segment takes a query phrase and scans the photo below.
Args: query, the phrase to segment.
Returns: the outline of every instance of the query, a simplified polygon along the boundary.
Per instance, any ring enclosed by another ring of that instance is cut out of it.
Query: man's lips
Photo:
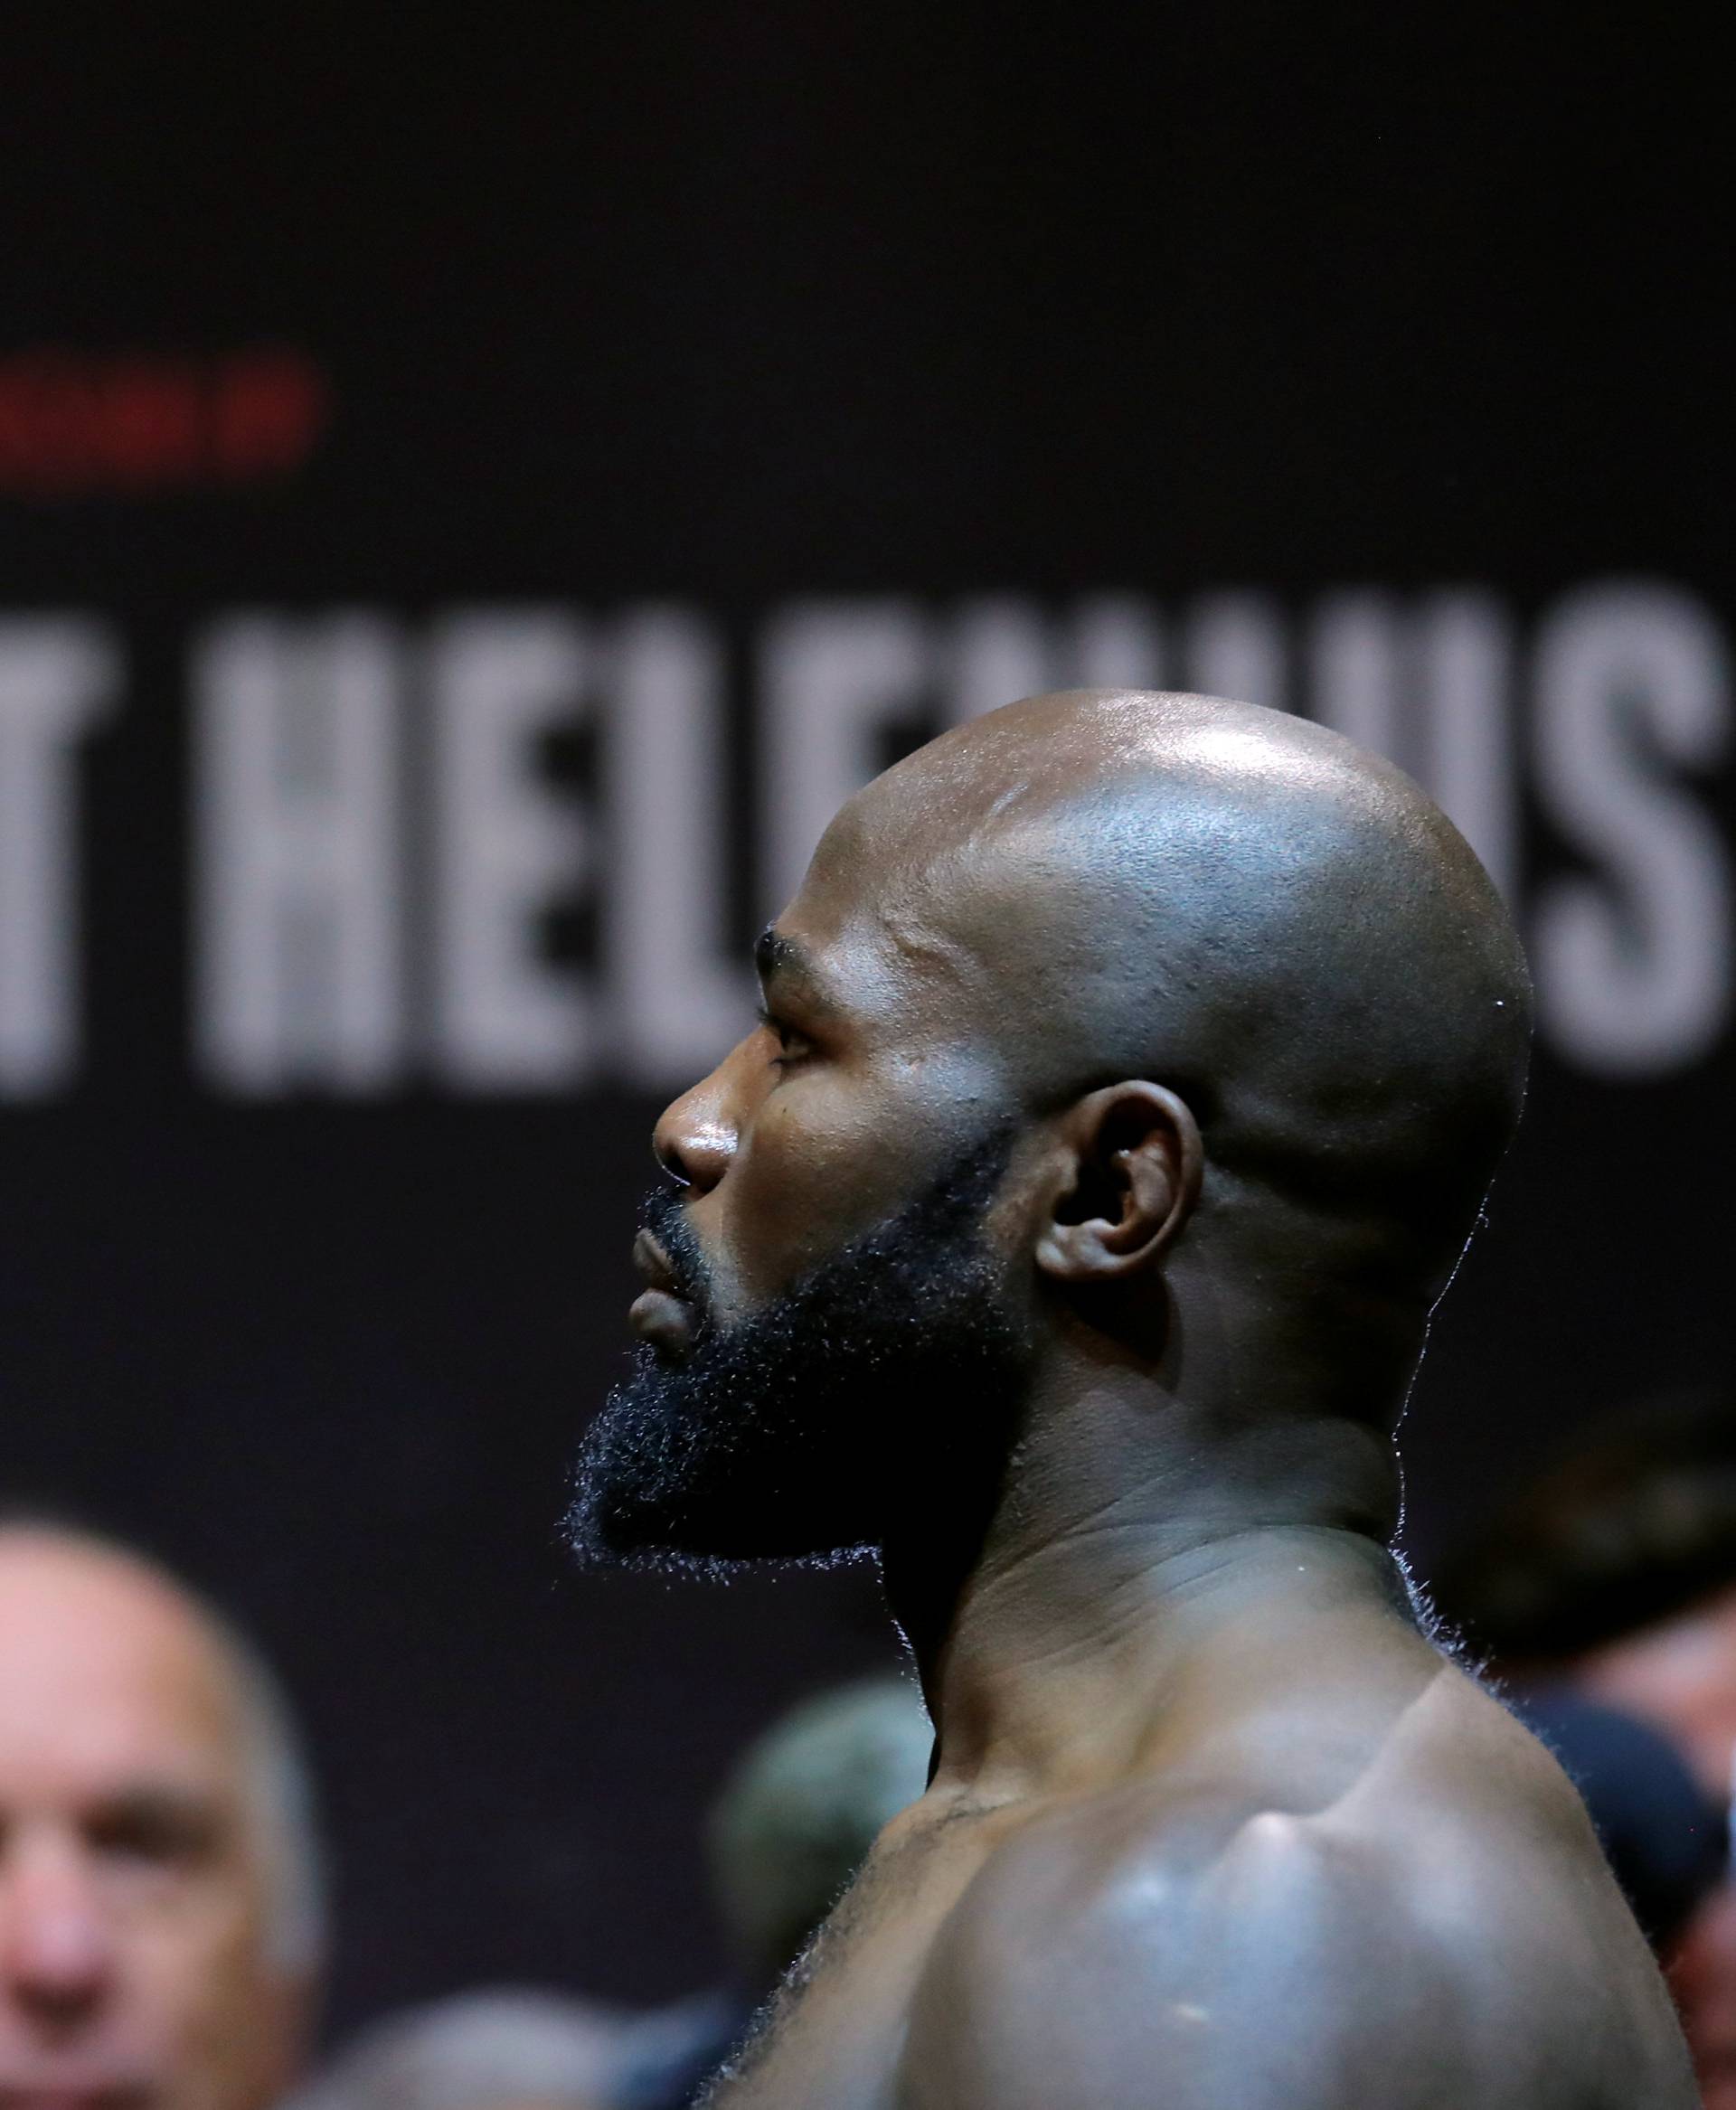
[[[680,1295],[673,1267],[662,1246],[648,1229],[641,1229],[636,1236],[632,1251],[633,1263],[649,1289],[674,1295]]]
[[[697,1316],[693,1302],[680,1293],[673,1268],[660,1245],[649,1232],[642,1229],[635,1239],[633,1262],[648,1286],[632,1304],[628,1315],[629,1324],[639,1338],[661,1353],[679,1358],[691,1347]]]

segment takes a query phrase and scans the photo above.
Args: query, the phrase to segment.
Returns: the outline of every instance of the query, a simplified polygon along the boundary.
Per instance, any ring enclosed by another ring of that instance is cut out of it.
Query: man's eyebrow
[[[222,1839],[231,1818],[222,1795],[213,1785],[148,1778],[124,1783],[94,1802],[85,1814],[86,1829],[108,1841],[161,1851],[193,1852],[211,1851]]]
[[[753,947],[754,966],[763,985],[769,987],[774,979],[797,983],[804,994],[817,1003],[827,1003],[818,973],[809,955],[796,942],[769,926],[760,935]]]

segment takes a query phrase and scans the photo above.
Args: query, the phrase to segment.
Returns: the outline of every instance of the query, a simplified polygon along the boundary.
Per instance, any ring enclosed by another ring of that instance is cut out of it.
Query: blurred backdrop
[[[337,1847],[337,2022],[481,1980],[556,1979],[624,2000],[672,1996],[717,1967],[694,1827],[731,1755],[800,1691],[892,1661],[869,1575],[791,1576],[709,1590],[570,1574],[555,1540],[569,1455],[621,1358],[629,1235],[656,1108],[743,1028],[745,947],[851,787],[941,724],[1040,687],[1082,679],[1203,687],[1320,714],[1410,767],[1456,815],[1515,904],[1540,981],[1539,1049],[1524,1134],[1441,1317],[1405,1432],[1409,1542],[1420,1567],[1578,1417],[1728,1374],[1732,803],[1726,453],[1713,452],[1731,357],[1712,236],[1710,71],[1663,32],[1516,29],[1510,14],[1231,5],[1082,25],[1075,10],[669,3],[654,8],[14,10],[0,33],[0,1498],[39,1501],[137,1538],[215,1592],[259,1634],[310,1721]]]

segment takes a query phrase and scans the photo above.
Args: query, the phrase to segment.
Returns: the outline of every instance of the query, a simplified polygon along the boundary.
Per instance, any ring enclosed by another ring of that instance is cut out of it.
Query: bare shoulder
[[[917,1996],[901,2080],[900,2110],[1207,2110],[1231,2102],[1247,2110],[1691,2110],[1696,2097],[1662,1983],[1601,1863],[1577,1802],[1550,1758],[1491,1701],[1455,1676],[1396,1731],[1349,1791],[1318,1810],[1235,1809],[1232,1798],[1125,1791],[1058,1808],[1003,1844],[963,1896],[935,1945]]]

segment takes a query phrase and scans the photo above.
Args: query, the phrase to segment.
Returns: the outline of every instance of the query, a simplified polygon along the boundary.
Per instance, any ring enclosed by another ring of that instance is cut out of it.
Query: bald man
[[[1684,2110],[1694,2094],[1667,1997],[1555,1764],[1422,1633],[1392,1551],[1400,1487],[1392,1436],[1440,1295],[1518,1116],[1528,1037],[1528,978],[1509,919],[1469,848],[1403,775],[1315,725],[1198,696],[1088,692],[1028,700],[946,735],[876,780],[833,822],[795,900],[761,940],[762,1022],[659,1122],[656,1148],[675,1185],[651,1202],[639,1240],[638,1365],[585,1437],[570,1531],[589,1559],[698,1568],[879,1548],[891,1604],[915,1652],[939,1740],[928,1794],[895,1822],[711,2101],[749,2110]]]
[[[231,1633],[170,1577],[117,1546],[54,1526],[0,1522],[0,2110],[264,2110],[298,2074],[308,2036],[320,1949],[316,1876],[303,1783],[287,1724],[262,1670]]]

